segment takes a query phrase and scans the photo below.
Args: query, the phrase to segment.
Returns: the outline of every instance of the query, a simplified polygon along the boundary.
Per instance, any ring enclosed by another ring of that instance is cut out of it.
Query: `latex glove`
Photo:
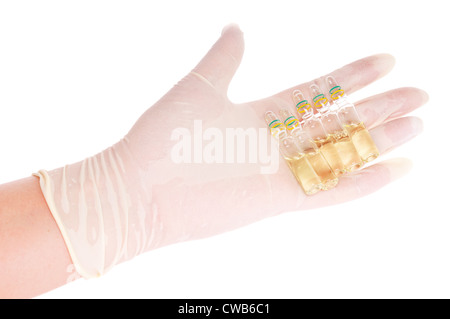
[[[339,184],[335,189],[310,196],[305,195],[284,161],[276,151],[266,156],[265,161],[240,163],[210,163],[206,161],[224,159],[231,154],[224,149],[223,157],[207,148],[207,140],[201,146],[193,141],[204,132],[212,140],[218,136],[226,137],[226,129],[236,128],[250,129],[258,133],[260,128],[265,130],[266,145],[271,141],[263,118],[266,111],[288,106],[292,107],[291,94],[294,89],[307,90],[312,82],[302,84],[265,99],[241,104],[232,104],[227,96],[227,88],[241,60],[244,48],[243,36],[238,27],[232,25],[223,30],[221,37],[197,66],[154,105],[145,112],[126,136],[112,147],[83,161],[48,172],[39,171],[42,190],[51,211],[59,226],[77,270],[84,278],[102,275],[114,265],[148,250],[181,241],[206,237],[230,230],[285,211],[314,208],[354,199],[375,191],[404,173],[410,167],[407,160],[395,160],[377,164],[341,178]],[[401,88],[369,98],[356,104],[358,112],[368,128],[381,154],[410,139],[421,131],[421,121],[413,117],[398,118],[423,104],[428,99],[425,92],[413,88]],[[393,57],[382,54],[362,59],[331,73],[349,94],[384,75],[393,67]],[[192,139],[192,163],[179,163],[180,140],[189,133]],[[268,169],[267,159],[279,166],[272,174],[262,173]],[[323,77],[315,82],[324,87]]]

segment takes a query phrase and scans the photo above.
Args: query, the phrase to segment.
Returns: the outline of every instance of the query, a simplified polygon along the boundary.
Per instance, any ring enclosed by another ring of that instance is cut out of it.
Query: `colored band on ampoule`
[[[278,119],[277,119],[273,120],[273,121],[268,124],[270,125],[268,125],[270,129],[273,129],[281,126],[282,124],[280,120]]]
[[[330,95],[333,100],[336,100],[343,96],[345,94],[343,88],[342,90],[341,86],[335,86],[329,90]]]
[[[296,106],[298,112],[300,113],[304,113],[311,108],[311,104],[306,100],[301,100],[303,101],[298,102]]]
[[[284,123],[285,125],[288,130],[292,130],[300,125],[299,120],[294,116],[289,116],[289,117],[285,119]]]
[[[316,108],[320,108],[328,103],[328,99],[326,98],[324,94],[320,94],[313,98],[314,105]]]

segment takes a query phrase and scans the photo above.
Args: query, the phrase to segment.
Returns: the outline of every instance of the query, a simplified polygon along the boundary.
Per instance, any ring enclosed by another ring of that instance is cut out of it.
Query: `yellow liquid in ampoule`
[[[361,158],[353,142],[348,134],[344,131],[337,133],[333,134],[335,146],[340,156],[344,166],[346,172],[351,172],[356,170],[362,167],[364,163]]]
[[[321,183],[321,187],[324,191],[332,188],[336,186],[338,182],[338,178],[336,176],[333,172],[329,164],[321,152],[317,149],[311,149],[306,152],[308,161],[310,162],[317,175],[319,176]]]
[[[321,188],[321,181],[319,177],[305,155],[300,153],[297,157],[284,157],[294,175],[306,194],[311,195],[317,193]]]
[[[335,175],[338,176],[342,175],[345,171],[345,167],[340,155],[334,144],[334,139],[332,135],[328,135],[322,139],[318,139],[314,140],[315,144],[319,149],[325,159],[328,163],[332,170]]]
[[[368,162],[374,160],[379,156],[379,152],[373,140],[368,131],[365,127],[364,123],[360,122],[359,124],[344,125],[344,128],[351,138],[353,143],[359,154],[361,158],[364,162]]]

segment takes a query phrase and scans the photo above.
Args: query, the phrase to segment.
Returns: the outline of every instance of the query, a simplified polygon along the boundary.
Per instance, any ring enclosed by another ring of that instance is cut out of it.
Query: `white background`
[[[423,119],[426,128],[422,135],[382,158],[407,157],[413,160],[414,168],[409,175],[363,199],[324,209],[289,213],[231,232],[208,239],[175,245],[150,252],[117,267],[101,279],[76,281],[41,296],[60,298],[128,298],[413,298],[450,297],[449,161],[447,131],[450,113],[447,96],[449,89],[448,1],[227,1],[0,1],[0,183],[22,178],[41,168],[52,169],[90,156],[114,143],[126,133],[140,115],[195,66],[219,36],[224,25],[237,22],[245,34],[246,51],[240,68],[230,88],[230,98],[236,102],[261,98],[326,73],[362,57],[382,52],[390,53],[397,58],[396,68],[386,77],[352,96],[358,99],[402,86],[417,86],[430,94],[429,104],[413,113]]]

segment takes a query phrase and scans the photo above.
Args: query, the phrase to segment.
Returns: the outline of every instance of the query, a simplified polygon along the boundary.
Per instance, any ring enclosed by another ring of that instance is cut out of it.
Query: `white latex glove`
[[[361,197],[382,187],[407,171],[410,167],[408,160],[392,160],[373,165],[355,173],[340,178],[339,184],[335,189],[312,196],[306,196],[278,152],[270,154],[272,163],[279,161],[279,168],[272,174],[262,173],[267,163],[207,163],[208,157],[201,158],[202,150],[207,152],[207,142],[203,141],[203,148],[193,141],[192,156],[194,163],[177,163],[176,154],[180,145],[179,134],[190,132],[193,140],[201,122],[202,130],[226,136],[226,128],[265,129],[264,113],[269,110],[277,111],[281,107],[292,107],[291,94],[294,89],[307,90],[312,81],[286,90],[268,98],[241,104],[232,104],[227,97],[227,88],[241,60],[244,49],[243,35],[237,26],[231,25],[224,29],[220,38],[197,66],[154,105],[145,112],[126,136],[115,145],[94,156],[77,163],[48,172],[42,170],[37,174],[48,205],[62,233],[77,271],[87,278],[101,275],[115,265],[148,250],[181,241],[206,237],[230,230],[285,211],[307,209],[333,204]],[[427,96],[423,91],[413,88],[401,88],[371,97],[356,103],[357,109],[382,154],[418,134],[422,127],[420,119],[412,117],[400,117],[425,103]],[[331,73],[349,94],[386,74],[393,66],[393,57],[383,54],[359,60]],[[323,77],[315,82],[324,88]],[[266,130],[266,139],[270,142],[270,134]]]

